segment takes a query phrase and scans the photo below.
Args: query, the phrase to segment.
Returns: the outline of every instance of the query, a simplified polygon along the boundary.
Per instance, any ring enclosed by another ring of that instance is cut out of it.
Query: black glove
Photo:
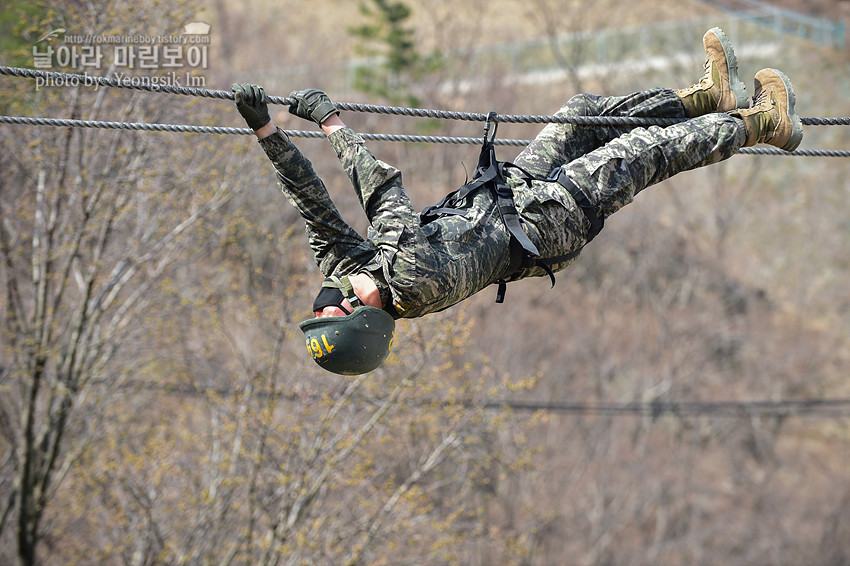
[[[290,105],[289,109],[290,113],[307,120],[312,120],[320,125],[334,114],[339,114],[339,112],[329,98],[323,91],[315,89],[308,89],[290,93],[290,97],[295,99],[295,103]]]
[[[271,120],[265,100],[265,90],[260,86],[246,83],[242,85],[237,84],[233,84],[231,88],[234,94],[234,98],[237,109],[245,120],[248,126],[254,130],[258,130],[270,122]]]

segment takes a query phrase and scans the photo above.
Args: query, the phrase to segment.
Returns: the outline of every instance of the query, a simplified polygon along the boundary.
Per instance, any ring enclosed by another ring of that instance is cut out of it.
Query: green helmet
[[[325,280],[322,290],[314,303],[314,311],[330,305],[338,306],[347,312],[342,305],[342,290],[346,291],[347,298],[356,309],[344,316],[312,318],[301,322],[299,326],[306,338],[307,349],[318,365],[327,370],[341,375],[357,375],[372,371],[383,363],[391,350],[395,324],[394,319],[384,310],[369,306],[363,306],[354,293],[348,278],[331,277]]]

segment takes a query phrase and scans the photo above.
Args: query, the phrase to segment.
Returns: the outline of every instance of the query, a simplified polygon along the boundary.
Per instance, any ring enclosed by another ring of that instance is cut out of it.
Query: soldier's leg
[[[529,145],[519,155],[513,162],[536,177],[545,178],[555,169],[596,149],[637,126],[631,125],[615,125],[597,124],[579,125],[565,122],[548,124]],[[623,96],[609,97],[587,94],[575,95],[555,114],[559,116],[574,117],[670,118],[684,120],[686,116],[681,100],[670,89],[654,89]]]
[[[720,28],[712,28],[703,37],[705,56],[704,72],[699,82],[691,87],[674,91],[659,89],[636,93],[625,97],[603,97],[582,94],[569,102],[558,113],[569,116],[582,116],[685,119],[716,112],[728,112],[749,106],[746,88],[737,73],[737,59],[730,41]],[[554,169],[601,146],[629,130],[631,126],[612,126],[603,124],[583,126],[549,124],[515,162],[538,177],[545,177]]]
[[[635,129],[611,141],[604,146],[564,166],[564,171],[589,197],[592,203],[601,207],[604,216],[608,216],[632,201],[635,195],[647,187],[669,178],[678,173],[721,161],[737,153],[747,139],[747,130],[744,121],[724,113],[706,115],[664,128],[652,127]]]

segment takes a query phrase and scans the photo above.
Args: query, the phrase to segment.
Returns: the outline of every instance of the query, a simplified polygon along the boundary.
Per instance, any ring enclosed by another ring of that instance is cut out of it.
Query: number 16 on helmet
[[[381,309],[369,306],[357,307],[350,315],[335,317],[321,317],[304,320],[299,326],[305,336],[307,348],[316,363],[323,368],[334,373],[345,375],[357,375],[369,372],[380,366],[390,353],[393,341],[395,322],[389,314]]]

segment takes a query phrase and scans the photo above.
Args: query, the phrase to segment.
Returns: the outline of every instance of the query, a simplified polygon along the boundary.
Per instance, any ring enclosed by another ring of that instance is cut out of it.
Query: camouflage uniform
[[[489,191],[481,189],[467,198],[465,216],[445,216],[422,226],[402,185],[401,171],[373,157],[358,134],[346,127],[328,137],[349,177],[371,224],[365,240],[342,219],[325,187],[303,155],[281,131],[259,142],[275,166],[282,191],[305,219],[308,238],[319,268],[326,276],[369,272],[377,282],[385,306],[393,305],[401,317],[417,317],[452,306],[498,280],[509,276],[509,236]],[[743,122],[722,112],[694,118],[668,127],[579,126],[568,124],[549,124],[513,162],[541,180],[560,167],[607,217],[631,201],[638,192],[675,174],[726,159],[737,152],[747,138]],[[570,195],[559,183],[537,180],[528,184],[509,168],[507,177],[526,231],[544,258],[562,256],[584,245],[590,223]],[[567,115],[686,118],[680,99],[670,89],[656,89],[620,97],[576,95],[558,113]],[[542,268],[523,269],[516,278],[546,275]],[[555,272],[564,269],[572,260],[552,266]]]

